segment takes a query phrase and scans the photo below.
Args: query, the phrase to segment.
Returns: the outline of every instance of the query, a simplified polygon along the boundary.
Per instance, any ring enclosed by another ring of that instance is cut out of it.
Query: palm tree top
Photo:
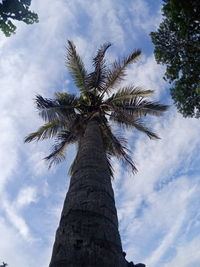
[[[108,157],[115,156],[129,164],[133,172],[137,171],[135,165],[131,158],[124,138],[115,136],[112,131],[109,121],[113,121],[127,128],[134,128],[144,133],[151,139],[157,139],[159,138],[152,130],[147,127],[141,119],[144,116],[148,115],[160,116],[163,112],[167,110],[168,106],[145,99],[152,94],[153,90],[144,90],[133,85],[122,87],[116,91],[120,83],[125,78],[127,66],[137,61],[141,53],[141,50],[135,50],[127,57],[122,60],[114,61],[110,68],[107,67],[105,60],[105,54],[107,50],[112,44],[106,43],[100,47],[92,61],[94,70],[88,73],[72,41],[68,41],[66,60],[66,65],[69,70],[74,82],[80,93],[79,96],[66,93],[56,93],[53,99],[44,98],[40,95],[37,95],[35,100],[39,115],[44,119],[45,124],[25,138],[25,142],[37,141],[49,138],[55,138],[55,143],[51,154],[45,158],[50,162],[49,167],[65,158],[65,150],[68,145],[79,141],[84,134],[87,124],[91,120],[96,120],[99,124],[101,131],[105,149]]]

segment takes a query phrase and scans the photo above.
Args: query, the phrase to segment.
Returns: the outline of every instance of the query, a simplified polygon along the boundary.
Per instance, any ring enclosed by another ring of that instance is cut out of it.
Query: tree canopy
[[[126,75],[125,71],[128,65],[136,61],[141,54],[140,50],[133,51],[130,55],[123,60],[115,61],[110,70],[106,65],[104,57],[107,50],[111,44],[107,43],[100,47],[95,58],[93,60],[94,72],[88,73],[79,55],[77,54],[75,46],[71,41],[68,41],[67,60],[66,65],[69,69],[76,86],[80,91],[79,97],[66,93],[55,93],[55,99],[46,99],[39,95],[36,98],[36,103],[39,115],[47,122],[35,132],[26,137],[25,142],[37,141],[49,138],[55,137],[56,143],[51,154],[46,159],[50,161],[50,166],[61,161],[65,156],[65,150],[68,145],[79,141],[85,132],[88,121],[95,118],[97,119],[101,128],[104,145],[108,157],[115,156],[127,163],[131,166],[133,171],[137,170],[133,163],[126,147],[126,140],[113,134],[109,124],[109,120],[129,129],[136,129],[146,134],[149,138],[154,139],[160,138],[154,132],[145,125],[141,118],[148,115],[160,116],[167,108],[167,106],[146,99],[154,92],[150,90],[144,90],[133,85],[122,87],[116,92],[111,93],[120,83]]]
[[[145,267],[145,264],[134,264],[125,259],[118,229],[118,222],[111,180],[113,174],[110,159],[113,155],[129,165],[134,173],[136,168],[127,145],[127,140],[123,137],[113,133],[112,128],[114,122],[124,128],[141,131],[152,139],[159,139],[158,135],[146,126],[142,118],[148,115],[159,116],[169,107],[153,101],[147,98],[154,92],[150,90],[144,90],[133,85],[119,87],[126,75],[126,70],[129,65],[137,61],[141,53],[140,49],[136,50],[122,60],[117,60],[107,66],[105,58],[106,51],[112,44],[106,43],[100,47],[92,61],[93,69],[88,72],[73,43],[68,40],[66,60],[66,65],[78,90],[77,95],[73,95],[66,92],[57,92],[53,99],[45,98],[40,95],[36,96],[35,102],[40,115],[45,122],[37,131],[30,134],[25,138],[25,142],[38,141],[53,137],[55,141],[51,154],[45,158],[51,165],[58,163],[65,158],[66,150],[70,144],[77,143],[77,153],[71,168],[71,176],[69,188],[64,203],[59,226],[57,230],[51,260],[49,267],[68,266],[74,267],[83,266],[118,266],[122,267],[131,266]]]
[[[156,32],[151,32],[150,36],[155,47],[154,52],[157,63],[166,64],[167,67],[164,78],[165,79],[172,84],[171,90],[171,95],[178,110],[182,113],[184,117],[200,117],[200,77],[199,73],[200,51],[200,2],[197,0],[163,0],[164,4],[162,9],[164,18]]]
[[[0,4],[0,28],[7,37],[11,36],[11,34],[15,33],[17,27],[13,24],[12,20],[16,20],[25,22],[27,24],[32,24],[39,21],[38,19],[38,15],[35,13],[30,11],[29,8],[31,4],[31,0],[3,0]]]

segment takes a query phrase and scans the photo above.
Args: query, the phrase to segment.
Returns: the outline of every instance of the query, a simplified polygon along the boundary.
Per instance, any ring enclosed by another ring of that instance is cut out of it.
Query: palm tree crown
[[[115,90],[126,75],[125,71],[129,64],[136,62],[141,53],[141,50],[136,50],[123,60],[115,61],[109,69],[106,65],[104,57],[107,49],[112,45],[108,42],[101,46],[93,60],[94,71],[90,73],[87,72],[81,59],[77,53],[75,45],[70,41],[68,41],[66,63],[67,69],[68,67],[76,86],[80,89],[80,94],[78,97],[74,95],[66,93],[55,93],[54,99],[48,99],[38,95],[36,97],[36,105],[40,116],[44,119],[45,124],[39,128],[36,132],[32,133],[25,138],[25,142],[36,141],[54,137],[55,141],[52,152],[45,159],[49,161],[49,166],[59,162],[65,158],[65,150],[68,145],[79,141],[83,135],[89,121],[94,119],[98,122],[101,132],[105,150],[109,161],[110,156],[115,156],[129,164],[135,173],[136,168],[130,156],[127,148],[125,139],[114,135],[108,121],[114,121],[127,128],[134,128],[144,133],[151,139],[159,139],[157,135],[144,125],[141,118],[148,114],[156,116],[160,116],[167,108],[167,106],[154,102],[145,99],[154,92],[150,90],[145,90],[131,85]],[[73,163],[71,170],[73,174]]]

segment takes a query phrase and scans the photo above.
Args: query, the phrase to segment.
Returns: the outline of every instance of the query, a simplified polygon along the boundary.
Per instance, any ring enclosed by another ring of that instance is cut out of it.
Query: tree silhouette
[[[13,23],[12,20],[16,20],[25,22],[27,24],[33,24],[34,22],[38,22],[38,16],[36,13],[29,11],[29,8],[31,4],[31,0],[3,0],[0,4],[0,28],[7,37],[11,36],[11,34],[15,33],[16,27]]]
[[[110,157],[115,156],[129,165],[134,173],[136,168],[127,148],[125,139],[114,134],[111,128],[110,122],[116,123],[125,128],[141,131],[151,139],[159,138],[154,132],[145,125],[141,118],[147,115],[161,116],[168,106],[146,99],[154,92],[150,90],[143,90],[132,85],[115,90],[125,76],[125,71],[128,66],[136,61],[141,54],[140,50],[133,51],[129,56],[112,64],[110,69],[106,66],[104,56],[111,44],[107,43],[101,46],[93,60],[94,71],[88,73],[72,42],[68,41],[66,64],[79,91],[77,96],[64,92],[55,94],[54,99],[48,99],[38,95],[35,100],[39,114],[46,123],[35,132],[26,137],[25,142],[37,141],[49,138],[56,138],[52,153],[45,158],[52,164],[59,163],[65,156],[65,151],[70,144],[77,143],[78,152],[71,167],[71,180],[61,216],[60,224],[56,235],[50,267],[66,266],[75,267],[101,267],[105,266],[127,267],[127,262],[123,253],[118,229],[118,222],[111,180],[113,175]]]
[[[200,0],[163,0],[164,4],[162,9],[164,18],[156,32],[152,32],[151,34],[152,41],[155,46],[154,52],[156,60],[159,63],[167,66],[164,78],[173,85],[170,90],[175,104],[180,113],[185,117],[193,117],[200,118],[200,76],[199,72],[200,52]]]

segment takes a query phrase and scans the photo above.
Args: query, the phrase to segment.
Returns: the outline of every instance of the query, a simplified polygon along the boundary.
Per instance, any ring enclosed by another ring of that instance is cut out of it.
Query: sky
[[[137,131],[123,132],[129,143],[132,157],[138,168],[138,173],[133,176],[117,160],[113,159],[115,178],[112,182],[115,194],[123,250],[127,252],[127,259],[135,263],[142,262],[148,267],[200,267],[200,261],[200,153],[200,122],[196,119],[184,118],[176,110],[169,95],[169,85],[162,79],[166,67],[156,64],[149,33],[157,28],[162,19],[161,10],[162,1],[144,0],[59,0],[55,1],[45,0],[32,0],[31,9],[39,15],[39,23],[32,25],[16,22],[17,28],[16,34],[6,39],[0,32],[0,86],[1,90],[0,105],[1,112],[0,121],[1,128],[0,137],[0,262],[5,261],[12,267],[46,267],[49,263],[56,230],[58,225],[64,199],[69,183],[68,169],[76,151],[74,147],[69,149],[64,162],[49,170],[43,159],[49,152],[53,141],[46,141],[38,143],[24,144],[23,138],[43,124],[35,109],[34,98],[36,94],[51,98],[54,92],[62,92],[77,93],[65,65],[66,45],[67,40],[73,41],[87,68],[91,70],[91,61],[100,45],[106,42],[112,42],[106,56],[108,63],[115,59],[125,56],[135,49],[141,49],[143,54],[139,61],[128,68],[125,84],[132,84],[147,89],[155,90],[154,100],[170,105],[170,109],[161,117],[147,118],[146,123],[162,138],[155,142]]]

